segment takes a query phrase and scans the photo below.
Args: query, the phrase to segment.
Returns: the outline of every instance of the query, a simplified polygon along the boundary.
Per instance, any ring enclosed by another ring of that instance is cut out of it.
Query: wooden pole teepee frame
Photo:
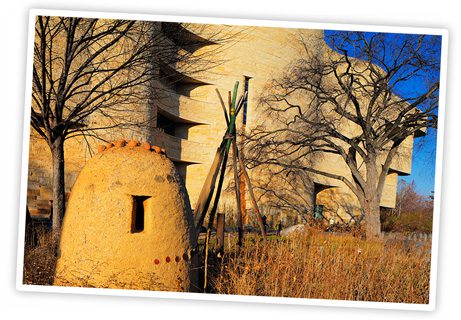
[[[226,168],[230,150],[232,146],[232,157],[234,172],[235,190],[237,206],[238,242],[240,248],[243,244],[243,232],[240,187],[239,168],[245,180],[250,196],[254,211],[256,215],[264,245],[267,242],[266,235],[260,211],[256,201],[251,182],[243,160],[239,155],[236,138],[236,118],[241,110],[247,95],[246,91],[237,101],[237,97],[239,82],[237,81],[234,86],[233,95],[229,91],[228,100],[228,111],[219,90],[215,89],[223,110],[227,126],[226,132],[220,145],[217,150],[209,172],[201,191],[195,209],[194,221],[196,232],[196,239],[198,242],[198,237],[203,223],[214,195],[214,199],[212,207],[210,211],[206,234],[205,245],[205,266],[204,289],[206,289],[207,283],[208,255],[209,243],[211,232],[219,202],[225,175]],[[215,191],[216,181],[219,176],[216,192]]]

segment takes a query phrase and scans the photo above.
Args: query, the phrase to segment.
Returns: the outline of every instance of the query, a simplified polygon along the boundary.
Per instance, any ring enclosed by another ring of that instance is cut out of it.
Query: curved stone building
[[[322,52],[330,49],[324,42],[322,30],[314,30],[286,28],[209,25],[184,25],[157,22],[158,32],[162,34],[164,43],[190,56],[204,57],[196,63],[208,62],[210,66],[192,70],[182,64],[158,63],[158,76],[152,84],[155,95],[141,107],[150,121],[147,126],[138,132],[132,132],[130,138],[144,140],[164,148],[184,181],[193,207],[195,204],[211,164],[216,149],[220,143],[226,126],[215,88],[225,97],[236,81],[240,82],[239,94],[248,90],[248,100],[244,111],[239,117],[238,127],[242,128],[243,122],[249,130],[262,122],[269,121],[257,108],[259,98],[272,79],[279,77],[294,60],[298,58],[304,49],[298,40],[301,35],[304,42]],[[30,148],[28,206],[32,214],[47,213],[51,196],[51,174],[50,153],[46,144],[32,134]],[[338,180],[312,175],[314,186],[306,198],[324,215],[338,215],[347,222],[360,211],[352,193]],[[82,138],[74,138],[66,142],[66,188],[69,193],[77,175],[91,156],[91,150],[95,150],[97,142],[89,142]],[[381,201],[382,208],[394,208],[398,176],[411,173],[411,159],[413,140],[412,136],[401,146],[403,151],[390,170]],[[315,165],[324,170],[347,175],[349,168],[340,164],[334,156],[327,156]],[[221,33],[233,34],[233,39],[221,43],[211,40]],[[122,135],[114,130],[103,133],[109,139],[116,139]],[[234,196],[229,196],[227,209],[234,201]],[[348,199],[349,209],[344,206],[344,199]],[[193,40],[194,46],[187,46]],[[272,209],[266,207],[266,213]]]

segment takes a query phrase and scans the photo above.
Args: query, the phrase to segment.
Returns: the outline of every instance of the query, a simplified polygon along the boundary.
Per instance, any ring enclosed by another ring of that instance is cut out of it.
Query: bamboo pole
[[[239,83],[238,81],[235,82],[233,96],[231,97],[230,112],[229,111],[230,115],[229,134],[231,136],[235,135],[235,127],[236,119],[235,106]],[[230,138],[227,142],[226,149],[228,151],[230,150],[231,142]]]

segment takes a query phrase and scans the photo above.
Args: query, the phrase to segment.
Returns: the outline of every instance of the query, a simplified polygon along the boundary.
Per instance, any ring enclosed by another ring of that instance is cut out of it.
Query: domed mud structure
[[[193,256],[195,246],[193,219],[188,196],[184,186],[173,164],[159,147],[151,147],[147,142],[140,145],[135,141],[126,142],[122,140],[107,146],[100,146],[99,153],[89,161],[78,177],[73,187],[63,223],[59,256],[54,285],[172,291],[193,291],[197,286],[197,276],[194,271],[197,258]]]

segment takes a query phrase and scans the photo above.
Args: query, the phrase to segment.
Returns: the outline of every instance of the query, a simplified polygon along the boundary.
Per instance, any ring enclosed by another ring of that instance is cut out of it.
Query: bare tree
[[[197,50],[208,44],[221,44],[232,38],[231,33],[225,34],[211,30],[206,33],[207,39],[191,33],[184,24],[174,23],[159,23],[142,21],[57,17],[38,16],[36,19],[33,66],[33,88],[31,108],[31,125],[47,143],[52,153],[53,221],[53,232],[59,232],[65,208],[64,167],[64,140],[78,136],[99,138],[99,133],[112,129],[128,129],[140,128],[145,130],[153,119],[146,115],[147,101],[153,97],[153,83],[163,77],[171,83],[178,80],[178,74],[172,81],[169,74],[162,74],[159,69],[173,65],[181,69],[184,74],[201,72],[216,65],[218,60],[212,58],[220,49],[209,50],[197,54]],[[206,27],[194,26],[200,32],[204,32]],[[168,34],[174,41],[167,41]]]
[[[409,183],[405,182],[405,180],[400,180],[399,183],[396,201],[396,206],[392,213],[399,216],[403,213],[412,212],[417,212],[426,211],[432,213],[433,207],[433,200],[431,196],[426,196],[419,194],[416,190],[416,186],[414,180]]]
[[[314,46],[306,39],[300,38],[305,49],[302,57],[293,63],[284,76],[271,82],[266,93],[261,96],[260,105],[271,120],[253,130],[248,138],[251,154],[247,156],[251,167],[273,165],[282,174],[306,172],[338,181],[348,187],[357,198],[365,217],[367,238],[380,236],[380,202],[386,178],[393,162],[399,156],[399,148],[406,139],[431,127],[436,127],[439,80],[440,37],[417,35],[405,35],[353,32],[336,32],[325,39],[331,48],[324,45]],[[348,174],[338,174],[316,165],[326,157],[334,157],[338,164],[347,166]]]

